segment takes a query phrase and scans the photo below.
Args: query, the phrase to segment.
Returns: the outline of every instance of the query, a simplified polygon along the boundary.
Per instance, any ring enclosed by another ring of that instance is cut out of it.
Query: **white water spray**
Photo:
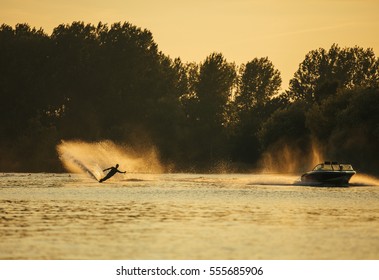
[[[104,175],[102,170],[118,163],[120,166],[120,170],[126,170],[127,172],[154,173],[159,173],[163,172],[163,168],[158,159],[157,151],[152,147],[142,153],[137,154],[134,150],[125,146],[116,145],[111,141],[107,140],[98,142],[91,143],[80,141],[62,141],[57,147],[59,157],[67,171],[75,173],[83,173],[97,180],[98,180]]]

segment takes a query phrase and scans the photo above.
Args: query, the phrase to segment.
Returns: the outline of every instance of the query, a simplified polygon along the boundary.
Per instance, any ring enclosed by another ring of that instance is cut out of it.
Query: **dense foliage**
[[[264,154],[270,151],[279,151],[282,146],[297,148],[306,159],[316,142],[327,159],[346,161],[367,172],[379,173],[379,61],[372,50],[358,47],[344,48],[334,45],[329,50],[319,49],[308,52],[291,81],[287,91],[280,93],[282,80],[279,72],[268,58],[255,58],[240,67],[227,61],[221,53],[211,53],[202,63],[183,63],[179,58],[173,59],[161,53],[150,32],[128,23],[116,23],[110,26],[100,23],[96,26],[79,22],[56,27],[50,36],[25,24],[18,24],[13,28],[4,24],[0,28],[0,171],[62,171],[55,147],[63,139],[79,139],[86,141],[110,140],[133,147],[137,151],[153,145],[159,150],[161,161],[175,167],[176,171],[209,171],[221,164],[242,172],[244,167],[258,167]]]

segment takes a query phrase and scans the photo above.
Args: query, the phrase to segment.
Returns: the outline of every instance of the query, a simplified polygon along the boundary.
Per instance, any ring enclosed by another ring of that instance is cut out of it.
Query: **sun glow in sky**
[[[257,57],[268,57],[281,73],[283,81],[282,88],[286,90],[289,81],[308,52],[321,47],[328,49],[335,42],[341,47],[354,47],[373,48],[377,56],[379,55],[379,0],[194,0],[190,1],[176,0],[56,0],[0,0],[0,24],[4,23],[13,26],[18,23],[28,23],[31,27],[41,28],[50,35],[53,29],[62,23],[70,24],[74,21],[96,24],[100,21],[109,24],[127,21],[139,27],[150,30],[161,51],[172,58],[179,57],[185,62],[200,62],[213,52],[221,52],[228,61],[238,64],[245,63]]]

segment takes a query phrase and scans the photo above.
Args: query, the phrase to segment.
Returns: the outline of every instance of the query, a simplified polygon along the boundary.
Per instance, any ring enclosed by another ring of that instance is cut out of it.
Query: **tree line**
[[[285,147],[295,150],[300,157],[294,158],[302,167],[316,145],[327,158],[350,162],[363,171],[378,174],[379,165],[379,60],[372,49],[355,46],[342,48],[334,43],[329,50],[321,48],[308,52],[290,81],[288,90],[281,92],[282,80],[279,71],[267,57],[255,58],[241,65],[229,62],[221,53],[212,53],[199,63],[185,63],[179,58],[172,58],[160,52],[151,32],[126,22],[109,25],[100,23],[96,25],[75,22],[57,26],[50,35],[27,24],[17,24],[14,28],[3,23],[0,28],[0,153],[0,171],[63,171],[54,147],[63,139],[79,139],[85,141],[111,140],[122,145],[131,146],[137,151],[152,145],[157,147],[162,162],[174,167],[173,171],[209,171],[221,165],[236,171],[260,167],[264,154],[272,153],[275,160],[280,161],[280,150]]]

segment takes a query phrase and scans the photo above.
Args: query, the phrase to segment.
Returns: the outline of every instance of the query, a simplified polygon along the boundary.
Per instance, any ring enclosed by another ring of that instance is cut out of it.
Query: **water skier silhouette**
[[[105,181],[110,178],[117,173],[124,173],[125,175],[126,171],[122,172],[123,171],[118,170],[119,165],[117,163],[115,167],[110,167],[106,169],[103,170],[104,172],[108,170],[110,170],[107,175],[103,178],[99,180],[100,183],[104,181]]]

